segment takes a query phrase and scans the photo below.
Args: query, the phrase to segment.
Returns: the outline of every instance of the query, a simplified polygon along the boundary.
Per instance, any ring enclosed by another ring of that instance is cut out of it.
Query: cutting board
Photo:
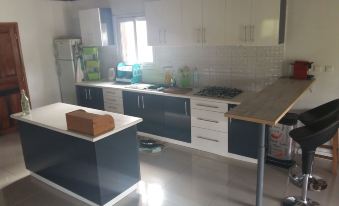
[[[188,88],[167,88],[162,91],[166,93],[179,94],[186,94],[192,91],[192,89]]]

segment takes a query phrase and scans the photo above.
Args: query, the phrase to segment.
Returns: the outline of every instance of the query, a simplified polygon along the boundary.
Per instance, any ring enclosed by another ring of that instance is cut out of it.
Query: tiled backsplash
[[[282,65],[284,57],[284,46],[258,47],[230,46],[221,47],[217,47],[154,47],[154,53],[155,59],[154,66],[148,66],[144,68],[144,80],[150,82],[161,82],[163,79],[163,74],[164,72],[162,68],[170,66],[176,69],[185,66],[198,69],[199,79],[199,87],[211,85],[234,87],[245,90],[257,91],[269,84],[282,75]]]

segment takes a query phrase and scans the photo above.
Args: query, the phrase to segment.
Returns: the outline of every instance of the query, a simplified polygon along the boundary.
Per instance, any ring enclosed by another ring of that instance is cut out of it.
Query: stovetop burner
[[[199,91],[200,92],[195,93],[195,95],[202,96],[210,97],[225,98],[233,98],[238,95],[242,93],[242,90],[241,90],[234,88],[223,87],[213,86],[209,86],[211,87],[206,87]]]

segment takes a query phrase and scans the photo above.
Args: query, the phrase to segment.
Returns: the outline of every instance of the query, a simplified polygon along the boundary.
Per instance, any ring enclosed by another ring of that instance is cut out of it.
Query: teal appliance
[[[119,63],[117,67],[117,71],[116,80],[117,82],[133,84],[138,83],[140,83],[142,79],[141,64],[127,65],[124,63]]]

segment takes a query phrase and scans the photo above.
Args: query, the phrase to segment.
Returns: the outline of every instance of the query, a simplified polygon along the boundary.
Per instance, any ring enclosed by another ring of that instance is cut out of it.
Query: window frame
[[[147,25],[147,21],[145,16],[129,16],[127,17],[121,17],[117,18],[117,29],[118,33],[117,36],[118,40],[117,38],[118,45],[117,43],[118,48],[118,52],[121,60],[124,61],[123,53],[122,49],[121,34],[121,23],[131,21],[133,21],[134,27],[135,45],[136,55],[138,63],[139,64],[146,65],[150,65],[154,64],[154,47],[152,46],[151,45],[152,49],[153,62],[140,62],[138,48],[137,27],[136,29],[136,23],[138,20],[145,21]]]

